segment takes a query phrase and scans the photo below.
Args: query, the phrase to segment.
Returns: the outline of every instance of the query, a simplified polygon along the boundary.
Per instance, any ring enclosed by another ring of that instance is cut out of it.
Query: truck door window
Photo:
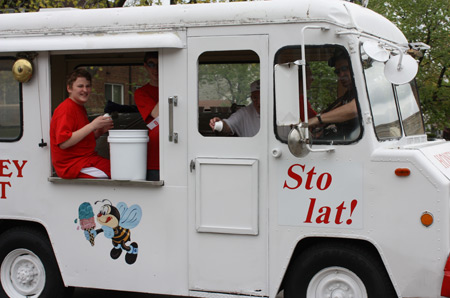
[[[310,133],[313,143],[318,144],[347,144],[355,141],[360,137],[362,129],[359,114],[357,95],[355,88],[352,69],[349,57],[345,49],[341,47],[328,45],[330,46],[309,46],[305,47],[306,69],[307,110]],[[296,61],[302,59],[300,46],[284,48],[278,51],[275,58],[275,64],[281,64]],[[299,66],[299,80],[298,85],[300,96],[299,100],[300,106],[300,117],[304,122],[303,101],[304,103],[302,68]],[[276,126],[276,133],[279,140],[286,142],[290,127],[282,126]],[[276,97],[275,100],[283,100]]]
[[[11,69],[16,59],[11,58],[1,59],[0,61],[0,141],[14,141],[19,139],[22,134],[21,104],[22,100],[21,89],[21,84],[14,79]]]
[[[259,75],[260,71],[258,55],[252,51],[220,51],[218,52],[205,52],[199,57],[198,84],[198,130],[204,136],[230,136],[251,137],[257,134],[260,125],[259,110]],[[220,123],[210,125],[211,121]]]

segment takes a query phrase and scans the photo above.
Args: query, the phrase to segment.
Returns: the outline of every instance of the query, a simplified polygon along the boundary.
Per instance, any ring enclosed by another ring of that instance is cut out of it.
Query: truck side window
[[[22,134],[22,121],[21,102],[22,104],[21,84],[14,79],[11,69],[15,61],[13,58],[2,59],[0,61],[0,141],[14,141],[19,139]]]
[[[92,78],[91,93],[87,102],[84,106],[87,112],[89,122],[97,117],[106,113],[110,114],[114,123],[114,129],[142,129],[147,130],[146,125],[139,113],[134,101],[134,91],[148,82],[148,75],[143,67],[143,61],[144,53],[104,53],[102,54],[78,54],[52,55],[50,60],[51,66],[51,74],[52,87],[51,91],[52,105],[52,113],[68,96],[66,88],[66,78],[68,73],[75,69],[82,68],[88,71]],[[96,150],[99,155],[110,160],[110,153],[108,139],[108,134],[104,134],[96,139]]]
[[[229,51],[207,52],[203,53],[199,58],[198,99],[198,130],[204,136],[227,136],[252,137],[258,133],[260,124],[259,111],[259,75],[260,71],[258,55],[254,51],[245,50],[243,51]]]
[[[106,110],[112,115],[115,129],[147,129],[145,123],[139,113],[135,105],[134,98],[134,91],[148,82],[148,75],[143,68],[141,64],[137,65],[133,64],[124,65],[110,64],[91,64],[87,65],[82,63],[78,67],[85,68],[92,76],[92,90],[89,100],[85,106],[88,114],[89,122],[97,117],[104,114]],[[106,134],[97,139],[97,144],[96,151],[102,156],[109,159],[109,147]],[[62,95],[53,99],[59,101],[63,100],[66,96]]]
[[[353,74],[349,56],[347,52],[343,47],[327,45],[328,46],[307,46],[305,51],[306,67],[307,112],[311,138],[315,144],[347,144],[358,140],[362,131],[357,96],[353,79]],[[279,50],[275,58],[275,64],[293,62],[302,58],[300,46],[288,47]],[[302,68],[299,66],[299,79],[298,86],[299,90],[300,118],[304,121],[304,113],[303,75]],[[276,133],[279,140],[286,142],[290,128],[285,126],[276,126]]]
[[[128,136],[138,133],[142,136],[145,132],[152,141],[147,143],[146,157],[147,161],[145,167],[136,166],[138,173],[135,180],[160,181],[159,172],[159,130],[158,105],[159,92],[158,85],[159,81],[158,72],[158,51],[151,52],[107,53],[51,55],[52,103],[52,112],[68,97],[65,78],[67,74],[76,69],[83,69],[87,71],[92,79],[89,98],[84,105],[89,122],[107,113],[112,117],[114,127],[100,136],[96,135],[95,151],[102,157],[110,160],[112,169],[111,178],[121,180],[118,176],[117,163],[117,153],[111,159],[110,148],[110,143],[117,143],[113,136],[123,133]],[[120,160],[124,160],[124,165],[132,161],[131,157],[133,152],[122,154]],[[130,164],[129,168],[131,175],[134,168]],[[143,139],[139,139],[138,143],[144,143]],[[121,132],[126,129],[130,132]]]

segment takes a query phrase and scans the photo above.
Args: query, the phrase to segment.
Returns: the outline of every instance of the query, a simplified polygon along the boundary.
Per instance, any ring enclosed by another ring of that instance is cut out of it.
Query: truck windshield
[[[401,85],[393,85],[385,78],[384,71],[384,63],[373,60],[366,55],[361,46],[362,60],[369,99],[371,106],[373,121],[377,136],[380,140],[400,138],[403,135],[407,136],[424,134],[425,132],[422,118],[419,106],[419,101],[414,82]]]

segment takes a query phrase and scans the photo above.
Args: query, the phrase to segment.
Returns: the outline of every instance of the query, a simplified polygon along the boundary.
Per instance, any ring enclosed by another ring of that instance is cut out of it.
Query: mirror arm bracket
[[[311,152],[316,152],[314,153],[322,152],[326,152],[330,153],[335,151],[335,147],[330,147],[322,149],[313,149],[311,145],[311,141],[308,135],[308,123],[304,122],[300,122],[299,124],[293,125],[290,132],[288,136],[288,147],[290,151],[294,156],[299,157],[303,157],[307,155]]]
[[[311,148],[311,146],[312,145],[308,144],[307,143],[307,147],[310,152],[326,152],[330,153],[335,152],[335,148],[333,147],[322,149],[315,149]],[[308,138],[308,143],[309,143],[309,139]]]

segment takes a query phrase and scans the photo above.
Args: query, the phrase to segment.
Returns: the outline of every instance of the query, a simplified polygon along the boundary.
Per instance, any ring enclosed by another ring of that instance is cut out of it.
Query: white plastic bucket
[[[109,130],[109,134],[108,139],[110,150],[111,174],[111,179],[120,180],[146,180],[147,162],[147,144],[149,140],[148,134],[148,130]]]

